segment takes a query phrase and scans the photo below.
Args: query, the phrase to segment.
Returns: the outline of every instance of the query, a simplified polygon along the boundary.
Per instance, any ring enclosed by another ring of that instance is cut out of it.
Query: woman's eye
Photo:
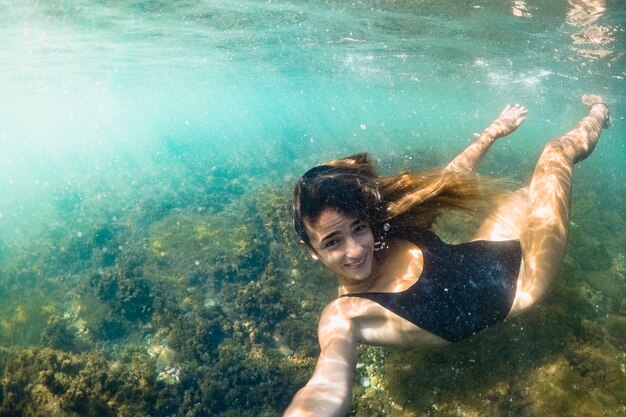
[[[363,223],[364,224],[360,224],[356,225],[354,231],[356,232],[360,232],[368,229],[370,227],[367,224]]]
[[[330,240],[326,242],[325,242],[323,246],[323,248],[328,249],[326,248],[331,248],[337,245],[340,242],[337,240]]]

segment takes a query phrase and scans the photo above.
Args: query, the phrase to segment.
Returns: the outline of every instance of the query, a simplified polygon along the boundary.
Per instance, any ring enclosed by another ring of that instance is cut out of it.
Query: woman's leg
[[[522,269],[519,276],[517,294],[510,314],[515,314],[533,304],[543,297],[554,280],[561,266],[565,251],[569,217],[572,182],[572,169],[574,164],[588,156],[596,146],[602,128],[609,119],[608,109],[599,96],[589,95],[583,97],[583,103],[589,107],[589,114],[578,123],[575,128],[564,135],[547,143],[537,163],[528,191],[528,203],[525,221],[521,224],[520,235],[523,257]]]

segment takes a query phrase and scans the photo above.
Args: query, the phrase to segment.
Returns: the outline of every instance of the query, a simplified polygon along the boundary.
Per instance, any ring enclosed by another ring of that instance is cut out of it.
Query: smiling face
[[[314,222],[306,222],[307,233],[310,239],[312,254],[316,257],[338,277],[341,285],[352,286],[357,286],[367,280],[372,272],[374,249],[374,238],[369,224],[355,216],[347,216],[332,208],[328,208],[323,210]]]

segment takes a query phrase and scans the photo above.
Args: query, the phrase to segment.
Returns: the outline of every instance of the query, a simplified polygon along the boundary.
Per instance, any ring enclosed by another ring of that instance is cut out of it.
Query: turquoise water
[[[0,340],[0,415],[278,415],[311,371],[316,352],[315,318],[334,293],[331,279],[294,246],[287,209],[291,184],[308,166],[361,150],[373,153],[383,173],[401,168],[422,169],[448,162],[509,103],[521,103],[530,110],[526,122],[514,135],[494,145],[481,172],[526,181],[545,141],[570,129],[586,112],[579,99],[587,91],[603,95],[614,117],[592,157],[576,167],[570,245],[558,286],[542,307],[527,317],[444,351],[420,353],[362,348],[352,416],[559,415],[583,409],[583,415],[616,416],[624,412],[626,316],[624,293],[626,115],[626,7],[619,1],[306,1],[0,1]],[[378,382],[359,389],[361,377]]]

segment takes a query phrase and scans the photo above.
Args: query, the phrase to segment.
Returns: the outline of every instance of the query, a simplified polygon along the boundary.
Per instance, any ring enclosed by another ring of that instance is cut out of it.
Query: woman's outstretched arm
[[[353,321],[341,314],[338,303],[332,303],[323,311],[318,330],[321,352],[313,375],[305,386],[298,391],[283,417],[332,417],[345,415],[349,409],[356,362],[356,340],[354,334]]]
[[[474,170],[494,141],[515,131],[524,122],[527,110],[522,106],[516,104],[512,106],[508,105],[494,121],[481,133],[479,137],[449,164],[445,169],[460,173]]]

